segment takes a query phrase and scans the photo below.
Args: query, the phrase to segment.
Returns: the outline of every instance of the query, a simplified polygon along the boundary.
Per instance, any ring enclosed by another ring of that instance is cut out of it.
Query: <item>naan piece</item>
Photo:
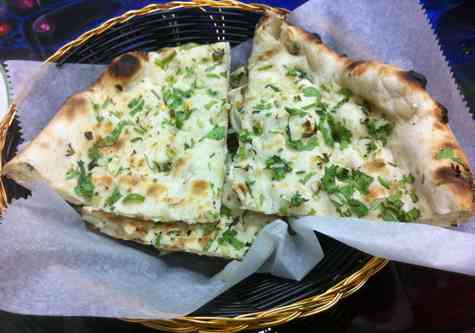
[[[168,221],[182,221],[187,223],[212,222],[219,220],[222,188],[224,179],[225,141],[228,124],[228,114],[229,104],[227,100],[229,81],[230,51],[228,42],[206,45],[190,44],[149,53],[135,52],[125,54],[115,59],[95,84],[88,89],[69,98],[44,130],[20,153],[3,168],[4,174],[23,184],[43,178],[69,202],[85,206],[84,210],[91,213],[97,210],[113,214],[159,222]]]
[[[83,219],[96,230],[117,239],[127,240],[154,246],[158,249],[166,251],[174,251],[194,253],[200,255],[220,257],[228,259],[242,259],[256,238],[259,231],[268,223],[274,220],[274,216],[248,211],[242,211],[239,207],[239,202],[229,183],[225,182],[223,188],[222,203],[219,221],[217,223],[197,224],[192,225],[180,222],[168,223],[159,223],[123,217],[108,213],[96,211],[92,212],[82,209],[81,214]]]
[[[351,216],[392,221],[417,221],[443,225],[460,224],[473,214],[472,173],[465,155],[448,125],[447,110],[428,94],[419,75],[373,61],[354,61],[331,50],[317,37],[285,21],[283,17],[267,12],[258,25],[253,43],[253,51],[248,65],[249,79],[244,95],[243,107],[236,113],[239,135],[239,149],[234,157],[230,173],[230,181],[241,202],[241,208],[269,214],[278,214],[282,216],[329,215]]]

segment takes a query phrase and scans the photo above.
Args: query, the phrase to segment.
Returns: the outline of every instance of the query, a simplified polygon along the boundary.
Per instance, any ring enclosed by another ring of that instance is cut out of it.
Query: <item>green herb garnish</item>
[[[273,155],[272,157],[266,160],[266,166],[265,168],[272,171],[272,180],[280,180],[284,179],[286,174],[292,171],[291,163],[287,161],[276,155]]]
[[[224,127],[219,126],[215,125],[215,127],[210,131],[206,134],[205,138],[215,140],[223,140],[225,136],[226,130]]]
[[[305,198],[298,192],[297,192],[291,197],[289,207],[298,207],[304,203],[305,202],[309,201],[310,200]]]
[[[279,92],[282,90],[273,84],[268,84],[264,87],[267,88],[269,88],[273,90],[275,92]]]
[[[258,68],[257,67],[257,71],[264,71],[272,68],[274,66],[271,64],[267,65],[265,65]]]
[[[385,178],[381,176],[378,176],[378,180],[381,185],[387,189],[390,189],[390,181]]]
[[[307,113],[299,109],[295,108],[286,107],[284,108],[287,113],[289,113],[289,116],[298,116],[303,117],[307,115]]]
[[[305,142],[301,140],[291,140],[290,137],[287,137],[286,143],[288,147],[298,151],[310,151],[317,147],[319,143],[318,140],[317,136],[313,136]]]
[[[303,90],[303,92],[304,96],[309,97],[315,97],[319,98],[321,95],[319,90],[314,87],[305,87]]]
[[[175,50],[172,51],[174,52],[171,52],[162,59],[156,59],[154,63],[162,69],[165,69],[170,62],[175,58],[177,54]]]
[[[142,203],[145,201],[145,197],[143,195],[136,193],[129,193],[122,199],[122,203],[125,204],[138,203]]]
[[[316,175],[316,172],[310,172],[306,174],[303,178],[303,179],[300,180],[300,184],[301,183],[304,185],[314,176]]]
[[[121,199],[122,195],[120,192],[119,188],[116,186],[115,186],[112,192],[105,202],[105,206],[108,207],[106,206],[112,207],[115,203]]]
[[[77,162],[79,168],[79,172],[77,184],[75,188],[74,189],[75,193],[80,196],[85,198],[87,201],[91,200],[94,194],[94,185],[92,181],[91,174],[85,171],[84,162],[81,160]]]
[[[244,246],[245,248],[245,243],[242,242],[236,238],[237,232],[236,230],[230,228],[223,233],[222,237],[218,239],[218,243],[221,245],[227,243],[229,244],[237,250],[241,250]]]
[[[383,144],[384,146],[387,142],[387,139],[391,134],[394,127],[394,124],[391,122],[382,118],[380,119],[369,119],[367,122],[367,127],[368,133],[370,137],[376,140],[380,140]]]
[[[133,117],[138,113],[142,111],[144,106],[144,100],[142,96],[140,96],[133,99],[129,102],[128,107],[131,111],[130,112],[130,116]]]

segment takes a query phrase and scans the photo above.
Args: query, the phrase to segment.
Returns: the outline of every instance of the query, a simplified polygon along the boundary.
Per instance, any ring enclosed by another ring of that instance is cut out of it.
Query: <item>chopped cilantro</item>
[[[120,192],[119,188],[116,186],[115,186],[112,192],[105,202],[105,206],[107,206],[112,207],[117,201],[121,199],[122,195]]]
[[[232,216],[232,212],[231,209],[226,206],[227,205],[222,204],[221,207],[220,212],[222,216],[230,217]]]
[[[353,94],[352,91],[347,88],[344,87],[342,88],[337,92],[342,95],[346,98],[351,98]]]
[[[273,90],[275,92],[279,92],[282,90],[273,84],[268,84],[264,87],[267,88],[269,88]]]
[[[239,134],[239,140],[244,143],[252,143],[252,139],[250,131],[246,130],[242,130]]]
[[[220,78],[220,76],[218,74],[214,73],[208,73],[207,72],[206,77],[213,78]]]
[[[343,216],[351,216],[351,212],[359,217],[367,216],[368,212],[368,208],[362,203],[352,197],[355,190],[356,190],[362,194],[367,194],[368,190],[373,178],[358,170],[353,170],[351,173],[349,169],[340,167],[336,165],[332,165],[325,167],[325,173],[322,179],[322,184],[323,188],[327,193],[333,195],[329,198],[337,207],[338,212]],[[336,179],[346,183],[341,187],[336,183]]]
[[[185,77],[189,78],[190,77],[194,75],[194,71],[192,67],[190,67],[186,66],[185,69]]]
[[[306,143],[301,140],[291,140],[290,137],[287,137],[286,144],[291,148],[298,151],[310,151],[317,147],[319,143],[318,140],[317,136],[312,136]]]
[[[71,156],[75,154],[75,151],[72,146],[71,143],[68,143],[66,148],[66,152],[65,156],[67,157]],[[92,132],[85,132],[87,133],[91,133],[92,135]]]
[[[75,188],[74,189],[75,193],[80,196],[85,198],[87,201],[91,200],[94,194],[94,185],[92,181],[91,174],[86,172],[83,161],[79,160],[77,163],[79,168],[79,172],[77,184]]]
[[[122,131],[125,127],[126,126],[131,125],[131,123],[127,121],[120,121],[108,136],[98,141],[99,147],[103,147],[110,146],[114,145],[118,140]]]
[[[340,101],[338,101],[335,105],[330,111],[332,113],[336,112],[341,106],[349,101],[349,97],[345,97],[347,96],[343,97]]]
[[[420,218],[421,214],[420,210],[419,210],[416,208],[412,208],[412,209],[405,213],[406,221],[409,222],[415,221]]]
[[[214,211],[207,211],[206,214],[207,219],[210,221],[215,221],[219,220],[220,214],[218,212]]]
[[[160,248],[161,240],[161,236],[162,236],[161,232],[157,234],[155,240],[154,245],[156,248]]]
[[[306,202],[310,200],[305,198],[298,192],[296,192],[291,198],[289,207],[298,207],[302,205],[305,201]]]
[[[96,143],[91,146],[88,150],[88,156],[91,161],[96,161],[102,157],[103,155],[99,148],[97,141]]]
[[[237,152],[237,156],[241,159],[245,159],[247,156],[247,150],[243,147],[239,147],[238,151]]]
[[[413,208],[407,212],[403,208],[403,203],[400,198],[402,194],[399,192],[381,201],[380,206],[380,217],[387,221],[394,221],[411,222],[416,220],[421,216],[420,212],[417,208]]]
[[[177,54],[175,50],[174,50],[171,52],[162,59],[156,59],[154,63],[162,69],[165,69],[170,62],[175,58]]]
[[[145,197],[143,195],[136,193],[129,193],[122,199],[122,203],[125,204],[138,203],[142,203],[145,201]]]
[[[350,130],[346,128],[342,122],[339,122],[334,119],[330,114],[328,117],[329,124],[330,126],[333,139],[337,142],[339,142],[342,148],[346,148],[351,142],[352,134]]]
[[[190,149],[194,147],[194,140],[192,139],[190,143],[185,142],[184,145],[184,150],[186,150]]]
[[[369,154],[377,150],[378,146],[376,145],[375,141],[371,140],[370,142],[366,144],[367,155],[368,154]]]
[[[253,133],[255,136],[259,136],[263,134],[263,129],[261,124],[259,123],[255,123],[252,128],[253,129]]]
[[[332,130],[329,123],[328,118],[329,117],[325,114],[321,116],[318,126],[319,129],[322,134],[325,144],[329,146],[329,147],[333,147],[335,141],[332,134]]]
[[[286,173],[288,173],[292,171],[291,163],[287,161],[276,155],[273,155],[272,157],[266,160],[266,166],[265,168],[272,171],[272,180],[281,180],[285,178]]]
[[[189,119],[192,113],[192,111],[190,110],[186,110],[184,111],[179,111],[175,112],[175,127],[178,129],[182,129],[185,121]]]
[[[411,199],[413,203],[417,203],[419,200],[417,193],[415,191],[411,191],[410,194]]]
[[[287,76],[295,77],[300,80],[306,78],[304,79],[310,80],[310,78],[306,72],[302,70],[295,66],[286,66],[284,65],[287,71]]]
[[[267,65],[265,65],[258,68],[257,67],[257,71],[264,71],[272,68],[274,66],[271,64]]]
[[[211,101],[203,106],[208,110],[210,110],[213,106],[217,104],[218,102],[214,100]]]
[[[214,97],[218,95],[218,92],[209,88],[207,90],[207,94],[210,96]]]
[[[240,250],[245,247],[245,243],[242,242],[236,238],[237,232],[236,230],[230,228],[223,233],[221,238],[218,239],[218,243],[221,245],[227,243],[229,244],[237,250]]]
[[[307,113],[299,109],[295,108],[286,107],[284,108],[287,113],[289,113],[289,116],[298,116],[303,117],[307,115]]]
[[[66,180],[68,180],[78,177],[80,174],[81,173],[77,170],[73,168],[70,168],[66,173]]]
[[[138,125],[134,127],[133,130],[139,134],[143,136],[144,135],[145,135],[147,131],[148,130],[140,125]]]
[[[363,217],[368,215],[369,211],[368,207],[360,201],[352,198],[348,200],[348,204],[352,212],[353,213],[357,216],[359,217]]]
[[[261,99],[259,103],[255,105],[253,109],[254,109],[253,113],[258,113],[262,111],[267,110],[272,108],[272,104],[270,103],[266,103],[262,100]]]
[[[378,176],[378,180],[380,184],[384,187],[388,189],[390,189],[390,181],[385,178],[386,177]]]
[[[144,106],[144,100],[142,96],[140,96],[133,99],[129,102],[128,107],[131,111],[130,112],[130,116],[133,117],[138,113],[142,111]]]
[[[176,110],[182,107],[184,103],[184,99],[187,98],[191,97],[193,91],[189,90],[184,90],[177,88],[172,88],[170,89],[164,89],[162,93],[164,101],[167,107],[172,110]]]
[[[456,156],[456,153],[454,149],[450,148],[442,148],[436,155],[435,157],[437,160],[448,159],[453,161],[461,165],[462,167],[467,168],[464,163],[460,158]]]
[[[215,125],[215,127],[210,131],[206,134],[205,138],[215,140],[223,140],[225,136],[226,130],[224,127],[219,126]]]
[[[374,178],[358,170],[354,170],[352,173],[352,180],[354,184],[359,192],[365,195],[369,193],[369,186],[372,182]]]
[[[316,172],[310,172],[306,174],[300,181],[300,183],[302,183],[304,185],[314,176],[316,175]]]
[[[309,86],[304,88],[303,91],[304,96],[309,97],[315,97],[319,98],[321,95],[319,90],[314,87]]]
[[[394,124],[391,122],[382,118],[380,119],[369,119],[366,124],[367,126],[368,133],[370,137],[376,140],[380,140],[383,144],[384,146],[387,142],[387,139],[391,134],[394,127]]]

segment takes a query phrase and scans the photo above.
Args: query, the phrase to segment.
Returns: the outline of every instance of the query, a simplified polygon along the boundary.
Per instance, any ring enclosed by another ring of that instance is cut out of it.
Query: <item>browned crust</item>
[[[416,125],[418,120],[415,116],[420,117],[429,117],[432,122],[432,134],[434,138],[429,144],[431,153],[428,157],[427,166],[431,170],[432,184],[437,184],[453,198],[459,212],[463,212],[464,220],[470,215],[475,204],[473,192],[473,173],[466,156],[448,125],[447,109],[431,97],[426,90],[427,80],[423,75],[413,71],[405,71],[393,66],[384,64],[376,61],[354,60],[339,54],[325,45],[319,37],[289,23],[283,16],[279,16],[271,12],[267,12],[258,25],[258,29],[267,29],[276,39],[283,38],[283,44],[291,54],[295,54],[295,47],[290,51],[288,47],[294,43],[287,40],[288,39],[313,47],[312,52],[320,52],[343,68],[342,76],[353,78],[360,78],[371,72],[381,78],[390,78],[398,84],[393,93],[397,96],[401,94],[411,101],[418,99],[421,103],[405,114],[400,116]],[[449,160],[436,158],[437,153],[444,148],[452,148],[461,163],[455,163]],[[309,64],[313,54],[306,53]],[[282,30],[286,32],[285,36],[281,35]]]

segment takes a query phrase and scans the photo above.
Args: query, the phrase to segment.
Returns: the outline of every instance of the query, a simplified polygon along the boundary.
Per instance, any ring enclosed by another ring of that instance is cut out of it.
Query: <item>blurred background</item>
[[[109,18],[119,15],[128,10],[142,7],[148,4],[163,1],[139,0],[0,0],[0,60],[15,59],[44,59],[67,42]],[[441,42],[442,47],[467,98],[471,106],[475,107],[475,0],[421,0],[421,4],[425,7],[429,19]],[[260,0],[268,5],[293,9],[306,1],[300,0]]]

